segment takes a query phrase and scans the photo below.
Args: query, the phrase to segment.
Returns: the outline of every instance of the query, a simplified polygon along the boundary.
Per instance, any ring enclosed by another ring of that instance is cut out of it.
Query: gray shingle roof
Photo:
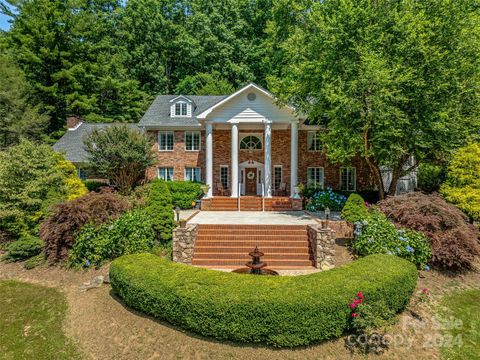
[[[185,95],[183,96],[193,101],[192,118],[184,117],[170,117],[170,101],[179,95],[158,95],[155,99],[147,111],[138,124],[140,126],[154,126],[177,127],[198,127],[200,124],[196,117],[199,114],[230,95],[214,96]]]
[[[74,130],[68,130],[53,146],[54,150],[65,154],[66,159],[74,163],[81,163],[87,161],[88,153],[85,151],[83,141],[84,137],[91,133],[95,128],[102,129],[113,125],[113,123],[82,123],[79,127]],[[138,124],[124,124],[130,127],[138,129]]]

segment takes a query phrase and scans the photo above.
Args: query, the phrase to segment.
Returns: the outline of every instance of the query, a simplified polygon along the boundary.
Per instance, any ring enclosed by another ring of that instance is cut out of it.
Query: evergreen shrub
[[[110,277],[112,288],[123,300],[130,307],[190,331],[222,340],[255,343],[263,343],[279,347],[289,347],[302,346],[341,336],[351,325],[351,311],[349,304],[353,296],[360,291],[372,302],[383,302],[394,313],[404,310],[416,286],[417,270],[413,264],[397,257],[382,255],[372,255],[336,269],[303,276],[256,276],[216,271],[175,263],[151,254],[140,254],[121,257],[113,261],[110,268]]]

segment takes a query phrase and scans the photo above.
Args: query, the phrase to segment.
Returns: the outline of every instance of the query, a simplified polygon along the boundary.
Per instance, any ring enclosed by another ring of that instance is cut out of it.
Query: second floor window
[[[179,102],[175,104],[175,116],[187,116],[187,103],[183,102]]]
[[[174,133],[171,131],[160,131],[158,134],[158,140],[159,150],[162,151],[173,151],[174,139]]]
[[[198,131],[186,131],[185,134],[185,150],[190,151],[199,151],[200,149],[201,137],[201,133]]]
[[[307,145],[308,151],[321,151],[322,149],[321,142],[319,137],[320,133],[317,131],[309,131],[307,135]]]

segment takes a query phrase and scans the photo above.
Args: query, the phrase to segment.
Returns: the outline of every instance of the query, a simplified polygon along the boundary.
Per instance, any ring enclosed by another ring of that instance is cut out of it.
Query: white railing
[[[266,211],[265,210],[265,202],[264,204],[265,196],[265,186],[263,182],[262,185],[262,212]]]
[[[241,211],[240,206],[241,188],[241,184],[239,181],[238,185],[237,194],[237,207],[238,211]]]

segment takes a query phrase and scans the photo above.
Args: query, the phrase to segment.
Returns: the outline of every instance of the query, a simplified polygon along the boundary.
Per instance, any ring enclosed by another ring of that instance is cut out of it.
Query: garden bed
[[[113,289],[127,305],[183,328],[204,335],[226,340],[264,343],[279,347],[291,347],[305,345],[340,336],[350,328],[351,310],[348,305],[357,292],[362,291],[369,302],[383,301],[393,312],[399,312],[405,308],[416,285],[417,273],[415,266],[407,261],[392,256],[382,255],[369,256],[339,268],[315,274],[296,277],[262,277],[220,272],[173,263],[148,254],[123,256],[111,263],[110,276]]]

